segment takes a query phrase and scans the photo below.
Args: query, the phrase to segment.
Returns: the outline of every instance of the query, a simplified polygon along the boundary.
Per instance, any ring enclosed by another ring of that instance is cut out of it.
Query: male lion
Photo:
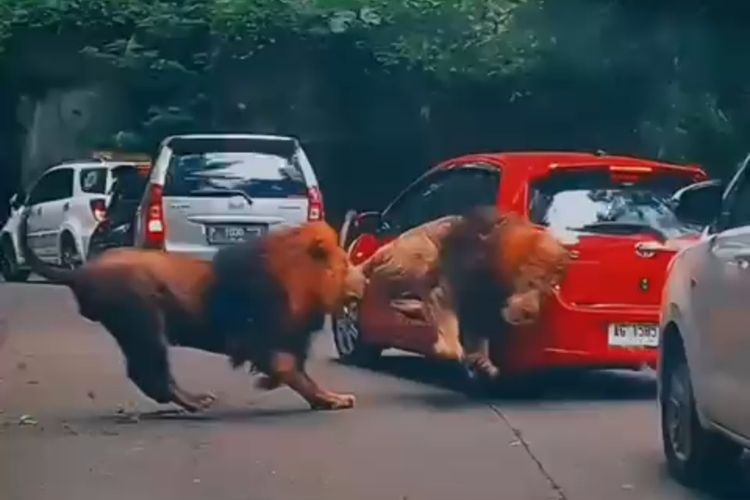
[[[437,327],[438,336],[430,354],[435,357],[463,362],[470,371],[488,378],[497,378],[499,371],[488,358],[488,339],[501,337],[509,327],[532,324],[538,319],[544,302],[564,277],[568,263],[568,254],[564,247],[546,231],[513,214],[499,215],[495,207],[482,207],[460,216],[445,216],[409,230],[379,249],[358,268],[372,286],[377,286],[389,295],[391,307],[411,318],[419,318]]]
[[[315,409],[337,409],[353,407],[355,399],[352,395],[338,394],[322,389],[307,374],[304,368],[310,334],[321,326],[324,315],[335,311],[345,298],[350,267],[344,251],[338,246],[336,233],[326,222],[313,222],[294,228],[275,231],[254,242],[220,250],[213,263],[154,250],[112,249],[74,271],[45,264],[28,248],[28,211],[23,214],[20,226],[20,244],[24,258],[33,271],[49,280],[69,287],[75,296],[81,315],[104,326],[116,340],[125,358],[129,378],[148,397],[159,403],[174,403],[191,412],[207,408],[215,400],[211,394],[193,394],[180,387],[171,373],[167,353],[168,346],[185,346],[229,356],[235,368],[248,361],[267,376],[261,385],[270,389],[282,383],[296,391]]]

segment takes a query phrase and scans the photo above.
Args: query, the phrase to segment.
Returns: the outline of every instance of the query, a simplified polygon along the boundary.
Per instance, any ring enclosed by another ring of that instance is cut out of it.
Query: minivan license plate
[[[610,346],[617,347],[658,347],[659,341],[659,329],[658,325],[652,324],[610,324],[608,330],[608,342]]]
[[[240,243],[245,242],[254,237],[260,236],[263,232],[263,226],[259,225],[212,225],[207,228],[207,233],[209,244],[222,245]]]

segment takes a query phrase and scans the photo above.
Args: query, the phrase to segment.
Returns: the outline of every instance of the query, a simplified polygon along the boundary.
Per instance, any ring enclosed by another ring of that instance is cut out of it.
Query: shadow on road
[[[61,286],[61,285],[49,281],[43,278],[30,278],[29,280],[22,282],[8,282],[0,278],[0,286],[6,285],[11,286],[37,285],[52,286]]]
[[[98,429],[105,434],[117,435],[126,433],[131,429],[138,431],[150,428],[170,427],[178,423],[188,425],[193,424],[200,426],[207,424],[252,423],[258,425],[266,424],[277,427],[282,422],[295,424],[302,422],[306,425],[314,425],[325,422],[324,417],[327,412],[315,412],[306,407],[286,407],[275,409],[251,407],[239,408],[219,407],[210,409],[206,412],[190,414],[176,409],[170,409],[122,414],[96,414],[72,416],[60,419],[67,425],[85,432],[94,432]]]
[[[465,394],[473,398],[510,401],[547,400],[576,401],[646,400],[656,398],[656,379],[648,373],[621,371],[556,371],[509,380],[499,385],[479,389],[468,385],[460,367],[452,363],[447,363],[411,355],[393,355],[383,357],[365,369],[447,389]]]
[[[745,500],[750,499],[750,463],[745,459],[743,463],[736,472],[728,473],[726,477],[715,477],[707,480],[707,483],[695,492],[702,494],[702,498],[709,500]],[[663,473],[666,478],[670,478],[665,466]]]

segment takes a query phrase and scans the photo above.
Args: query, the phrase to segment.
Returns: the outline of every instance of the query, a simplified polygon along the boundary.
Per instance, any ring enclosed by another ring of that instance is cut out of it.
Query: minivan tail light
[[[322,195],[320,191],[317,187],[312,187],[308,189],[308,221],[318,221],[323,220],[325,215],[324,210],[324,205]]]
[[[149,187],[147,208],[145,216],[145,239],[144,243],[147,248],[160,249],[164,249],[165,233],[165,227],[163,213],[163,187],[152,183]]]
[[[97,223],[101,222],[107,218],[106,201],[100,198],[90,200],[89,204],[92,215]]]

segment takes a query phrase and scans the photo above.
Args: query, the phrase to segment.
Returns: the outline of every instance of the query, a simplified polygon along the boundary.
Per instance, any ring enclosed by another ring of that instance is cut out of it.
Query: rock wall
[[[123,103],[119,102],[116,90],[102,86],[91,86],[82,88],[62,89],[50,89],[41,99],[23,95],[19,100],[17,111],[19,121],[23,129],[21,164],[21,182],[25,189],[45,170],[57,162],[67,159],[86,157],[96,141],[107,134],[115,133],[123,123]]]

